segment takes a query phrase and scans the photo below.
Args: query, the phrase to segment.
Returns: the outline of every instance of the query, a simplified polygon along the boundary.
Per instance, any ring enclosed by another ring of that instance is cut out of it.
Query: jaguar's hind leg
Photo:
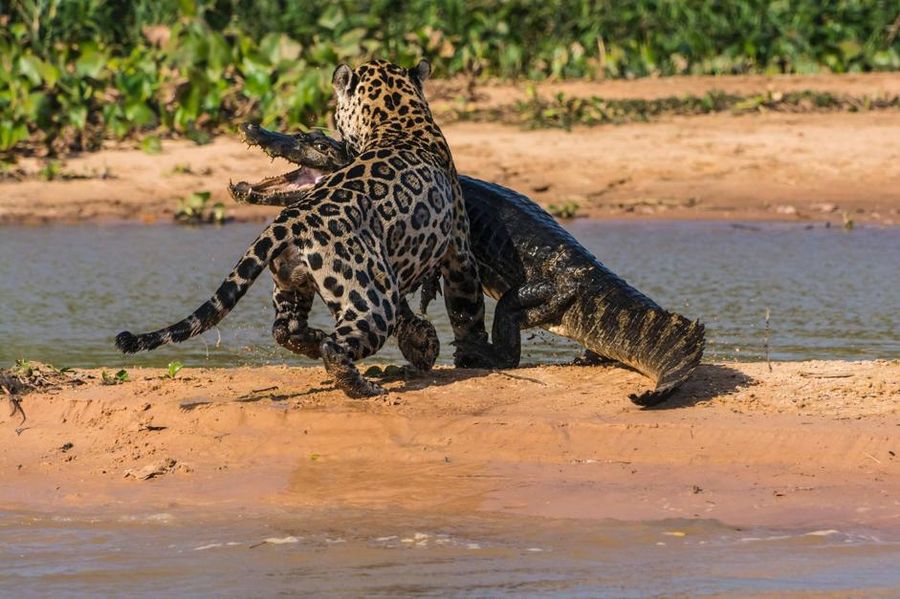
[[[382,387],[364,378],[357,369],[354,362],[373,354],[379,350],[394,331],[399,309],[400,298],[394,276],[375,248],[362,248],[362,240],[359,247],[348,249],[349,260],[336,257],[328,269],[323,268],[315,273],[322,278],[319,282],[319,292],[336,317],[334,332],[320,344],[320,350],[327,372],[334,378],[336,385],[352,397],[366,397],[386,393]],[[359,251],[358,262],[350,253],[351,249]],[[358,264],[355,269],[348,263]]]
[[[273,292],[273,304],[275,311],[275,319],[272,330],[273,336],[278,344],[295,353],[314,359],[321,359],[320,346],[327,335],[323,330],[308,327],[308,316],[311,310],[315,294],[315,288],[311,279],[307,279],[301,285],[291,289],[283,289],[276,283]]]
[[[431,370],[440,352],[440,343],[435,329],[432,323],[415,315],[404,298],[400,303],[399,315],[395,329],[395,333],[400,351],[407,360],[418,370],[427,372]]]

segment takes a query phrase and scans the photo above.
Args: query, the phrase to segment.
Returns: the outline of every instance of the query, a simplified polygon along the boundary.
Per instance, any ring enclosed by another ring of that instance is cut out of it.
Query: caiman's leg
[[[521,330],[541,325],[558,319],[573,300],[577,291],[576,285],[564,286],[546,281],[538,281],[507,291],[499,300],[495,311],[492,332],[492,342],[501,366],[505,368],[513,368],[519,365],[521,351]]]
[[[394,331],[402,355],[418,370],[428,372],[433,366],[441,349],[437,333],[432,323],[415,315],[404,298],[400,303],[398,318]]]
[[[320,345],[327,336],[326,332],[308,326],[308,318],[315,295],[315,288],[311,280],[306,280],[301,286],[290,289],[282,289],[276,284],[273,291],[273,305],[275,309],[275,319],[272,330],[273,336],[278,344],[293,352],[314,359],[321,359]]]

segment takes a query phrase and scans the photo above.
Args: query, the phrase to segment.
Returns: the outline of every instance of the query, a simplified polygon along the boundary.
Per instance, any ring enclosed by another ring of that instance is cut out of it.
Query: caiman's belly
[[[568,338],[572,338],[570,334],[570,329],[566,325],[562,324],[545,324],[540,327],[550,332]]]

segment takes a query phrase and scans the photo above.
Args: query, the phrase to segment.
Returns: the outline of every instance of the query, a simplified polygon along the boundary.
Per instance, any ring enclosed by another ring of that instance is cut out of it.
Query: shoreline
[[[900,532],[900,446],[896,443],[900,410],[900,361],[798,362],[764,363],[704,364],[679,393],[660,409],[640,410],[626,396],[647,384],[637,373],[611,367],[538,366],[502,372],[441,369],[403,381],[388,382],[389,395],[369,400],[350,400],[334,389],[321,368],[275,367],[183,370],[175,379],[164,378],[162,369],[130,369],[130,383],[102,386],[99,370],[76,371],[86,384],[26,395],[21,402],[29,418],[0,416],[0,434],[7,449],[0,458],[0,509],[55,512],[100,510],[125,513],[175,507],[196,508],[211,514],[245,510],[318,509],[400,509],[418,513],[464,514],[493,513],[540,517],[633,520],[714,519],[730,525],[799,528],[867,527]]]
[[[576,216],[603,219],[722,220],[820,223],[900,225],[900,111],[822,112],[775,112],[763,110],[749,114],[720,113],[691,116],[664,116],[650,121],[557,129],[526,129],[496,123],[451,121],[453,110],[486,111],[528,98],[526,84],[483,84],[471,95],[464,81],[435,81],[430,90],[438,121],[448,139],[459,172],[503,185],[527,195],[544,207],[577,205]],[[180,200],[195,192],[210,191],[210,204],[222,201],[229,215],[240,221],[268,221],[278,210],[273,207],[237,205],[227,193],[228,181],[256,180],[290,170],[287,161],[271,160],[258,150],[249,149],[234,135],[218,135],[206,146],[183,140],[163,140],[161,154],[144,154],[133,142],[109,143],[101,151],[68,157],[57,164],[50,181],[41,180],[43,161],[24,157],[0,181],[0,225],[125,221],[146,223],[171,222]],[[895,73],[860,75],[681,77],[619,81],[572,81],[539,83],[534,87],[541,98],[562,92],[569,96],[649,99],[675,95],[700,94],[716,89],[732,93],[765,93],[807,89],[837,94],[900,95],[900,78]]]

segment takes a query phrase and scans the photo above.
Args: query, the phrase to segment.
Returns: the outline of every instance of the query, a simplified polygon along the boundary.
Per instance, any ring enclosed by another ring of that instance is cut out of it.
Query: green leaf
[[[8,120],[0,121],[0,151],[8,151],[19,142],[27,140],[29,136],[27,126],[23,123],[18,123]]]
[[[211,197],[211,192],[207,191],[201,191],[199,192],[194,192],[187,198],[186,203],[188,208],[199,213],[204,207],[206,203]]]
[[[145,153],[153,155],[160,154],[162,151],[162,144],[160,138],[154,135],[152,136],[148,136],[143,139],[140,144],[141,148]]]
[[[88,110],[86,106],[71,107],[68,113],[68,118],[70,123],[75,126],[78,130],[82,130],[86,127],[88,114]]]
[[[108,61],[108,57],[106,53],[100,50],[99,46],[93,42],[86,42],[81,47],[81,54],[75,64],[75,69],[77,74],[82,77],[96,78]]]
[[[178,373],[184,366],[182,362],[178,361],[172,361],[167,366],[167,375],[169,379],[174,379]]]
[[[137,101],[126,104],[125,111],[125,117],[134,124],[138,126],[146,126],[152,124],[156,121],[156,114],[143,102]]]
[[[261,53],[266,57],[271,64],[277,64],[282,61],[293,61],[298,59],[302,48],[301,44],[284,34],[277,34],[269,33],[261,40],[259,48]]]
[[[28,79],[35,87],[42,83],[42,77],[40,73],[41,69],[40,65],[41,60],[29,54],[20,56],[18,62],[18,66],[20,73]]]
[[[346,19],[342,9],[337,4],[331,4],[323,13],[318,21],[318,25],[329,30],[334,30]]]

